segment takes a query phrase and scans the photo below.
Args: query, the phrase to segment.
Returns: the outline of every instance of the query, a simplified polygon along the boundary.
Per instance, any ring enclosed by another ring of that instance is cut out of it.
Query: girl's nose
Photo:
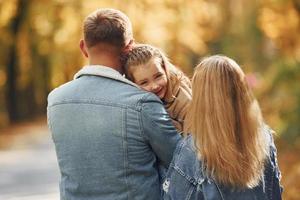
[[[154,83],[155,84],[152,84],[151,90],[153,91],[151,92],[155,92],[159,89],[159,85]]]

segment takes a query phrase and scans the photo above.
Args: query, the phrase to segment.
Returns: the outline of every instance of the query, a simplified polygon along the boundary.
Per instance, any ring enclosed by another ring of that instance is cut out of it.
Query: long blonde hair
[[[156,58],[160,59],[161,64],[166,74],[168,82],[168,85],[166,94],[163,100],[166,103],[170,103],[174,100],[177,87],[178,89],[180,85],[183,84],[190,88],[191,84],[189,78],[185,76],[185,75],[180,69],[176,67],[169,61],[167,57],[160,49],[155,47],[148,44],[136,44],[128,54],[126,63],[125,64],[125,74],[127,78],[133,81],[132,73],[131,72],[131,68],[144,64],[147,64],[151,59]]]
[[[265,133],[261,130],[262,124],[262,119],[259,107],[245,79],[245,75],[237,63],[228,57],[216,55],[203,59],[200,64],[196,67],[192,81],[192,86],[193,96],[188,117],[190,121],[190,130],[193,136],[198,157],[202,161],[204,172],[209,176],[221,184],[228,185],[238,188],[251,187],[258,185],[261,179],[265,161],[268,153],[268,146]]]

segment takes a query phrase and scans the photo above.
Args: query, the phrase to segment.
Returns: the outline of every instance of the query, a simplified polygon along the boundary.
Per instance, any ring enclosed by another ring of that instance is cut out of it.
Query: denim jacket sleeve
[[[273,135],[274,131],[272,130],[268,127],[271,141],[270,144],[270,159],[271,165],[273,169],[273,176],[271,177],[274,177],[272,183],[271,187],[272,191],[270,194],[272,196],[269,198],[274,199],[281,199],[282,191],[283,193],[283,188],[280,183],[281,175],[277,160],[277,150],[274,142]]]
[[[154,98],[152,94],[146,98],[142,104],[141,117],[142,130],[151,147],[161,162],[164,167],[168,168],[173,156],[174,151],[178,142],[180,141],[181,137],[178,133],[173,125],[171,120],[162,103],[158,98]]]

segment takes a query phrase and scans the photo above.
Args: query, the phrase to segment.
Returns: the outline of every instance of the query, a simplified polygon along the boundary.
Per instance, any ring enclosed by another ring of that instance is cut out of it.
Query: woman
[[[272,137],[272,131],[264,124],[259,107],[248,86],[243,72],[236,62],[229,58],[224,56],[212,56],[205,59],[196,67],[192,82],[192,89],[193,93],[191,105],[187,118],[189,124],[191,135],[178,145],[164,183],[162,188],[165,192],[164,199],[191,200],[189,199],[206,200],[232,199],[239,200],[281,199],[280,174],[277,164],[276,157],[276,149]]]

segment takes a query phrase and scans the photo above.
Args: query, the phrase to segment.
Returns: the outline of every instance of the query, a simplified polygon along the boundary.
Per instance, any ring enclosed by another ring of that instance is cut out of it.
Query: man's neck
[[[90,48],[89,51],[89,64],[92,65],[101,65],[112,68],[118,71],[122,74],[123,72],[122,66],[119,57],[119,53],[116,49],[116,48],[109,45],[105,45],[103,44],[98,46]]]
[[[107,56],[103,55],[100,55],[96,56],[90,57],[89,61],[89,65],[100,65],[112,68],[120,72],[120,73],[124,73],[123,72],[120,62],[115,58],[112,59]]]

